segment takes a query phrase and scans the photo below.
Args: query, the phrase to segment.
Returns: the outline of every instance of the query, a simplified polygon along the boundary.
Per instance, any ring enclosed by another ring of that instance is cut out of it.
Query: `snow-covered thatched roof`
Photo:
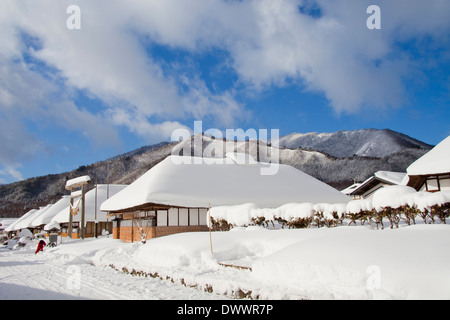
[[[427,153],[417,160],[410,165],[407,169],[407,174],[410,176],[431,175],[445,173],[450,173],[450,136],[449,136]]]
[[[25,219],[32,215],[37,211],[39,210],[35,209],[31,209],[31,210],[27,212],[16,220],[16,221],[8,226],[5,230],[5,231],[9,232],[18,230],[20,229],[16,228],[16,225]]]
[[[44,207],[40,207],[40,209],[36,211],[35,212],[19,222],[14,226],[15,230],[19,230],[27,228],[32,228],[32,226],[31,224],[33,220],[44,214],[47,210],[51,208],[52,204],[48,204],[48,205]]]
[[[128,187],[102,204],[101,211],[120,212],[127,211],[152,204],[169,206],[188,207],[200,207],[232,205],[251,203],[264,207],[277,207],[286,203],[316,202],[339,203],[351,201],[351,199],[339,191],[293,167],[286,165],[280,165],[277,173],[273,175],[261,175],[261,168],[267,168],[268,164],[258,163],[241,164],[229,157],[222,159],[207,159],[192,157],[169,156],[163,161],[152,168]]]
[[[0,230],[5,230],[17,222],[18,218],[5,218],[0,221]]]
[[[86,207],[85,212],[85,221],[95,221],[96,217],[95,216],[97,213],[97,221],[107,221],[106,213],[100,211],[100,206],[107,198],[112,196],[116,194],[120,191],[124,189],[128,185],[118,185],[112,184],[108,185],[100,184],[95,188],[86,193],[85,198]],[[52,222],[56,222],[60,224],[69,222],[69,215],[70,213],[69,208],[70,204],[69,203],[64,207],[51,220]],[[77,222],[81,221],[81,209],[82,207],[80,202],[79,209],[79,213],[73,217],[73,221]],[[77,206],[79,200],[79,198],[74,200],[74,207]],[[97,201],[95,200],[97,195]]]
[[[31,221],[30,224],[31,227],[36,227],[50,223],[53,217],[57,215],[60,211],[68,206],[70,202],[70,196],[63,196],[62,198],[47,210]]]

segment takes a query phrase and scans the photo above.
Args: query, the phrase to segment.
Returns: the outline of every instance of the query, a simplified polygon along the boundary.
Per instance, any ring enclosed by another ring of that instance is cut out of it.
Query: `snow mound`
[[[407,196],[411,194],[415,194],[417,192],[414,188],[406,186],[397,185],[395,186],[391,186],[383,188],[375,192],[373,198],[373,207],[378,211],[385,207],[398,208],[404,205],[402,198]]]

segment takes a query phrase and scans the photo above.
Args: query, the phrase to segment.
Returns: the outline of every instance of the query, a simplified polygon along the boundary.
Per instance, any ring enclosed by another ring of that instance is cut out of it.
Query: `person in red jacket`
[[[36,254],[41,251],[43,252],[43,249],[46,244],[44,240],[40,240],[36,251],[35,254]]]

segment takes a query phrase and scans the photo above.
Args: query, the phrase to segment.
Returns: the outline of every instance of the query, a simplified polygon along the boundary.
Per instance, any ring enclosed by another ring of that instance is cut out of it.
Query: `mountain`
[[[171,154],[188,155],[196,155],[221,158],[229,151],[257,154],[258,148],[267,147],[264,142],[254,140],[246,141],[228,141],[205,135],[201,135],[181,142],[165,142],[155,145],[143,147],[111,158],[107,160],[81,166],[73,171],[37,177],[5,185],[0,185],[0,217],[18,217],[33,208],[56,202],[63,195],[69,193],[65,189],[66,180],[85,175],[89,175],[93,182],[87,188],[93,188],[96,182],[100,184],[110,183],[121,184],[130,184],[154,166]],[[274,160],[269,156],[278,150],[280,163],[293,166],[316,178],[341,190],[356,181],[363,181],[378,170],[405,172],[409,165],[428,151],[431,147],[419,141],[389,130],[359,130],[354,132],[350,131],[334,134],[334,140],[322,138],[322,146],[329,145],[324,151],[308,150],[298,147],[295,143],[291,149],[285,145],[280,149],[274,149],[268,145],[267,154],[262,154],[259,160],[268,162]],[[333,134],[309,134],[311,140],[320,141],[319,135],[329,136]],[[346,142],[342,143],[335,137],[340,137]],[[200,142],[201,146],[194,148],[196,142]],[[340,146],[332,145],[331,141],[335,141]],[[287,138],[283,136],[282,141],[287,142]],[[347,151],[339,153],[339,148]],[[366,156],[373,153],[379,156]],[[359,151],[363,156],[357,155]],[[378,154],[373,152],[378,149]]]
[[[80,176],[89,175],[93,182],[87,186],[87,191],[94,187],[95,183],[102,184],[110,183],[121,184],[130,184],[139,177],[170,154],[173,146],[172,144],[165,142],[157,145],[144,147],[112,158],[108,160],[98,162],[88,165],[83,165],[72,171],[59,174],[52,174],[44,176],[32,178],[22,181],[0,186],[0,217],[17,217],[33,208],[38,208],[47,204],[56,202],[62,195],[69,194],[65,189],[66,181]]]
[[[323,152],[335,157],[341,158],[350,157],[354,155],[360,156],[381,158],[401,151],[405,149],[423,149],[430,150],[432,146],[400,133],[387,129],[380,130],[376,129],[362,129],[364,130],[346,131],[342,131],[331,133],[319,133],[315,132],[309,133],[293,133],[280,138],[280,147],[284,147],[292,149],[300,148],[314,150]]]

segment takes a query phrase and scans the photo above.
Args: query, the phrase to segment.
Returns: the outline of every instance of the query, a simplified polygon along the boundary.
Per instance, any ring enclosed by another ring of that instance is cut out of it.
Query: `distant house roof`
[[[406,173],[386,171],[377,171],[374,175],[363,182],[359,186],[349,193],[349,195],[356,196],[362,195],[373,188],[378,184],[382,183],[390,185],[399,185],[402,181],[406,175]]]
[[[445,173],[450,173],[450,136],[449,136],[420,158],[411,164],[407,169],[407,174],[410,176],[429,175],[433,175]]]
[[[0,221],[0,230],[6,230],[10,226],[16,223],[18,219],[19,218],[5,218]]]
[[[232,205],[247,203],[253,203],[265,207],[277,207],[283,204],[295,202],[309,202],[346,203],[351,199],[339,191],[293,167],[280,164],[277,173],[273,175],[261,175],[261,169],[269,165],[257,162],[251,162],[244,164],[231,157],[216,159],[207,159],[191,157],[170,156],[151,169],[129,186],[102,204],[101,210],[115,213],[136,210],[143,210],[152,205],[157,205],[177,207],[200,207]]]
[[[346,188],[340,191],[343,193],[349,195],[360,186],[361,186],[361,183],[355,183]]]
[[[52,205],[53,204],[48,204],[48,205],[44,207],[40,207],[40,209],[36,211],[35,212],[19,222],[14,226],[15,230],[19,230],[32,227],[31,224],[33,220],[37,218],[41,215],[45,213]]]
[[[70,202],[70,196],[63,196],[62,198],[53,205],[47,210],[35,218],[30,222],[30,227],[38,227],[42,225],[45,225],[51,222],[52,218],[57,215],[60,211],[68,206]]]
[[[407,177],[403,183],[415,188],[418,190],[426,180],[428,176],[435,176],[439,175],[450,174],[450,136],[449,136],[420,158],[411,164],[407,169]]]
[[[5,231],[9,232],[19,230],[16,226],[17,224],[32,215],[37,211],[39,210],[35,209],[31,209],[31,210],[27,212],[16,220],[16,221],[8,226],[5,230]]]

